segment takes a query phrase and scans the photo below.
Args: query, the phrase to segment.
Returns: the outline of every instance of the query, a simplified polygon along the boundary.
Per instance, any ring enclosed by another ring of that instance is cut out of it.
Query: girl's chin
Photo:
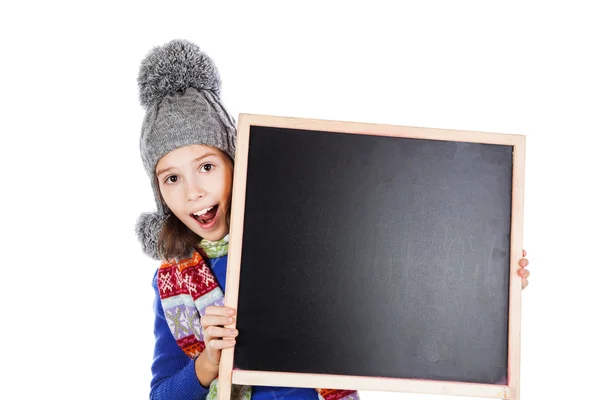
[[[222,239],[227,233],[227,229],[220,226],[220,224],[215,224],[209,229],[204,229],[198,226],[201,225],[195,221],[196,225],[192,228],[190,227],[192,231],[202,238],[211,241],[216,241]]]

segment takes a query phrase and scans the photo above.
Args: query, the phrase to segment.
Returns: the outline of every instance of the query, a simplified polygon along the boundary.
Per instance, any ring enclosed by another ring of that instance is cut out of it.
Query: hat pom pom
[[[218,96],[220,95],[221,81],[216,67],[213,61],[195,44],[183,39],[177,39],[152,49],[142,61],[138,77],[139,95],[141,105],[147,109],[168,94],[183,91],[188,88],[192,87],[198,90],[211,90]]]
[[[159,239],[164,222],[167,217],[156,212],[146,213],[141,214],[136,223],[136,233],[138,238],[142,245],[144,253],[151,258],[158,260],[162,259],[159,249]]]

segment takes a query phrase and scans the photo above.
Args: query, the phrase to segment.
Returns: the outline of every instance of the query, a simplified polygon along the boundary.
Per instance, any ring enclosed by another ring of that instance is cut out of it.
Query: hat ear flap
[[[144,213],[140,215],[136,223],[136,233],[138,238],[142,245],[144,253],[151,258],[158,260],[162,259],[159,249],[159,239],[164,223],[168,216],[157,212],[153,212],[149,213]]]

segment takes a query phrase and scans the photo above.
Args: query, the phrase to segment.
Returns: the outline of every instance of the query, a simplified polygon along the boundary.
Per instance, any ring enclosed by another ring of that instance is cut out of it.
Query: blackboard
[[[438,139],[395,136],[373,124],[367,133],[312,129],[278,120],[280,126],[248,125],[245,154],[243,220],[237,222],[243,233],[238,244],[240,261],[235,274],[238,316],[236,326],[240,331],[233,357],[232,370],[293,373],[318,375],[498,385],[509,387],[509,317],[513,221],[514,145],[467,141],[464,134],[435,132]],[[241,174],[236,164],[236,186]],[[315,126],[326,127],[326,121]]]

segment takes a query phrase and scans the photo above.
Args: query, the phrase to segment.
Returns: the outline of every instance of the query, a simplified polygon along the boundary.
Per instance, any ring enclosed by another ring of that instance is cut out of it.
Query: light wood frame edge
[[[326,388],[395,391],[434,394],[473,396],[519,400],[520,386],[521,281],[517,274],[523,246],[524,177],[525,173],[525,135],[440,129],[366,123],[320,120],[249,114],[240,114],[238,121],[237,141],[232,202],[230,241],[227,274],[227,286],[224,303],[227,307],[237,308],[238,302],[241,250],[245,198],[250,126],[262,126],[374,135],[508,145],[513,146],[513,165],[511,229],[510,279],[509,284],[508,385],[491,385],[455,382],[308,374],[278,372],[233,370],[234,349],[226,349],[222,351],[219,373],[218,392],[220,400],[230,400],[232,382],[236,384],[300,387],[313,387],[306,382],[321,382],[318,386]],[[225,327],[235,328],[235,322]]]

